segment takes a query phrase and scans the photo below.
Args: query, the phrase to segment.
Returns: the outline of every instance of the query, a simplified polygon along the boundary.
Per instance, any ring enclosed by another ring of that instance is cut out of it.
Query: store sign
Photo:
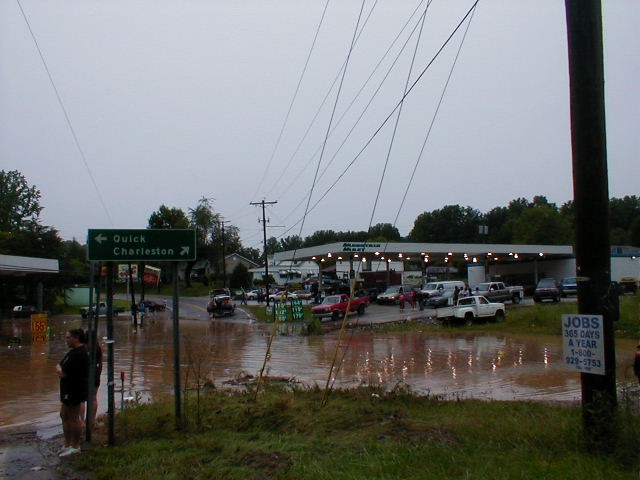
[[[379,243],[375,243],[353,242],[347,242],[342,244],[342,251],[347,252],[375,252],[380,250],[383,244]]]

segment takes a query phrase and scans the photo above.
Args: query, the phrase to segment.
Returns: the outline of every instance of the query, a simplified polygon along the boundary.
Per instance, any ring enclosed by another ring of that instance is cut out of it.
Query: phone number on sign
[[[582,359],[574,357],[567,356],[565,360],[567,365],[575,365],[580,367],[591,368],[599,368],[603,366],[601,360],[595,359]]]

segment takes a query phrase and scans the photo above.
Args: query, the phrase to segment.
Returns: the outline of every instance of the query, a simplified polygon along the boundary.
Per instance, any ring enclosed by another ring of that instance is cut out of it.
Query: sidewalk
[[[15,480],[88,480],[92,478],[86,473],[78,473],[74,467],[74,459],[59,459],[57,452],[62,444],[62,440],[60,435],[50,438],[44,439],[39,436],[36,427],[32,425],[25,425],[0,429],[0,477]]]

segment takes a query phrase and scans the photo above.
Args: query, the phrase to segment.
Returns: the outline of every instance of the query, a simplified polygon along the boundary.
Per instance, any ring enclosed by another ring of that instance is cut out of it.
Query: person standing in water
[[[66,332],[65,340],[70,350],[56,367],[56,371],[60,381],[60,396],[61,404],[60,415],[62,423],[64,438],[64,446],[59,453],[59,457],[66,457],[80,453],[80,443],[82,434],[84,410],[83,403],[87,401],[88,392],[89,358],[85,345],[85,332],[81,329],[73,329]]]

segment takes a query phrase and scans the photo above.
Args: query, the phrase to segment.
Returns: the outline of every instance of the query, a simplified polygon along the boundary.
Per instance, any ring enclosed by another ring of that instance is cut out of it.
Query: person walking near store
[[[639,344],[636,348],[635,356],[634,361],[634,373],[640,384],[640,346]]]
[[[59,457],[66,457],[80,453],[80,443],[82,434],[84,409],[82,403],[87,401],[88,392],[89,358],[85,345],[85,334],[83,329],[73,329],[66,332],[65,337],[67,345],[70,349],[62,360],[55,368],[60,380],[60,396],[61,404],[60,415],[62,422],[64,441],[64,448],[59,452]]]
[[[244,288],[242,288],[241,303],[241,305],[247,305],[247,294]]]

